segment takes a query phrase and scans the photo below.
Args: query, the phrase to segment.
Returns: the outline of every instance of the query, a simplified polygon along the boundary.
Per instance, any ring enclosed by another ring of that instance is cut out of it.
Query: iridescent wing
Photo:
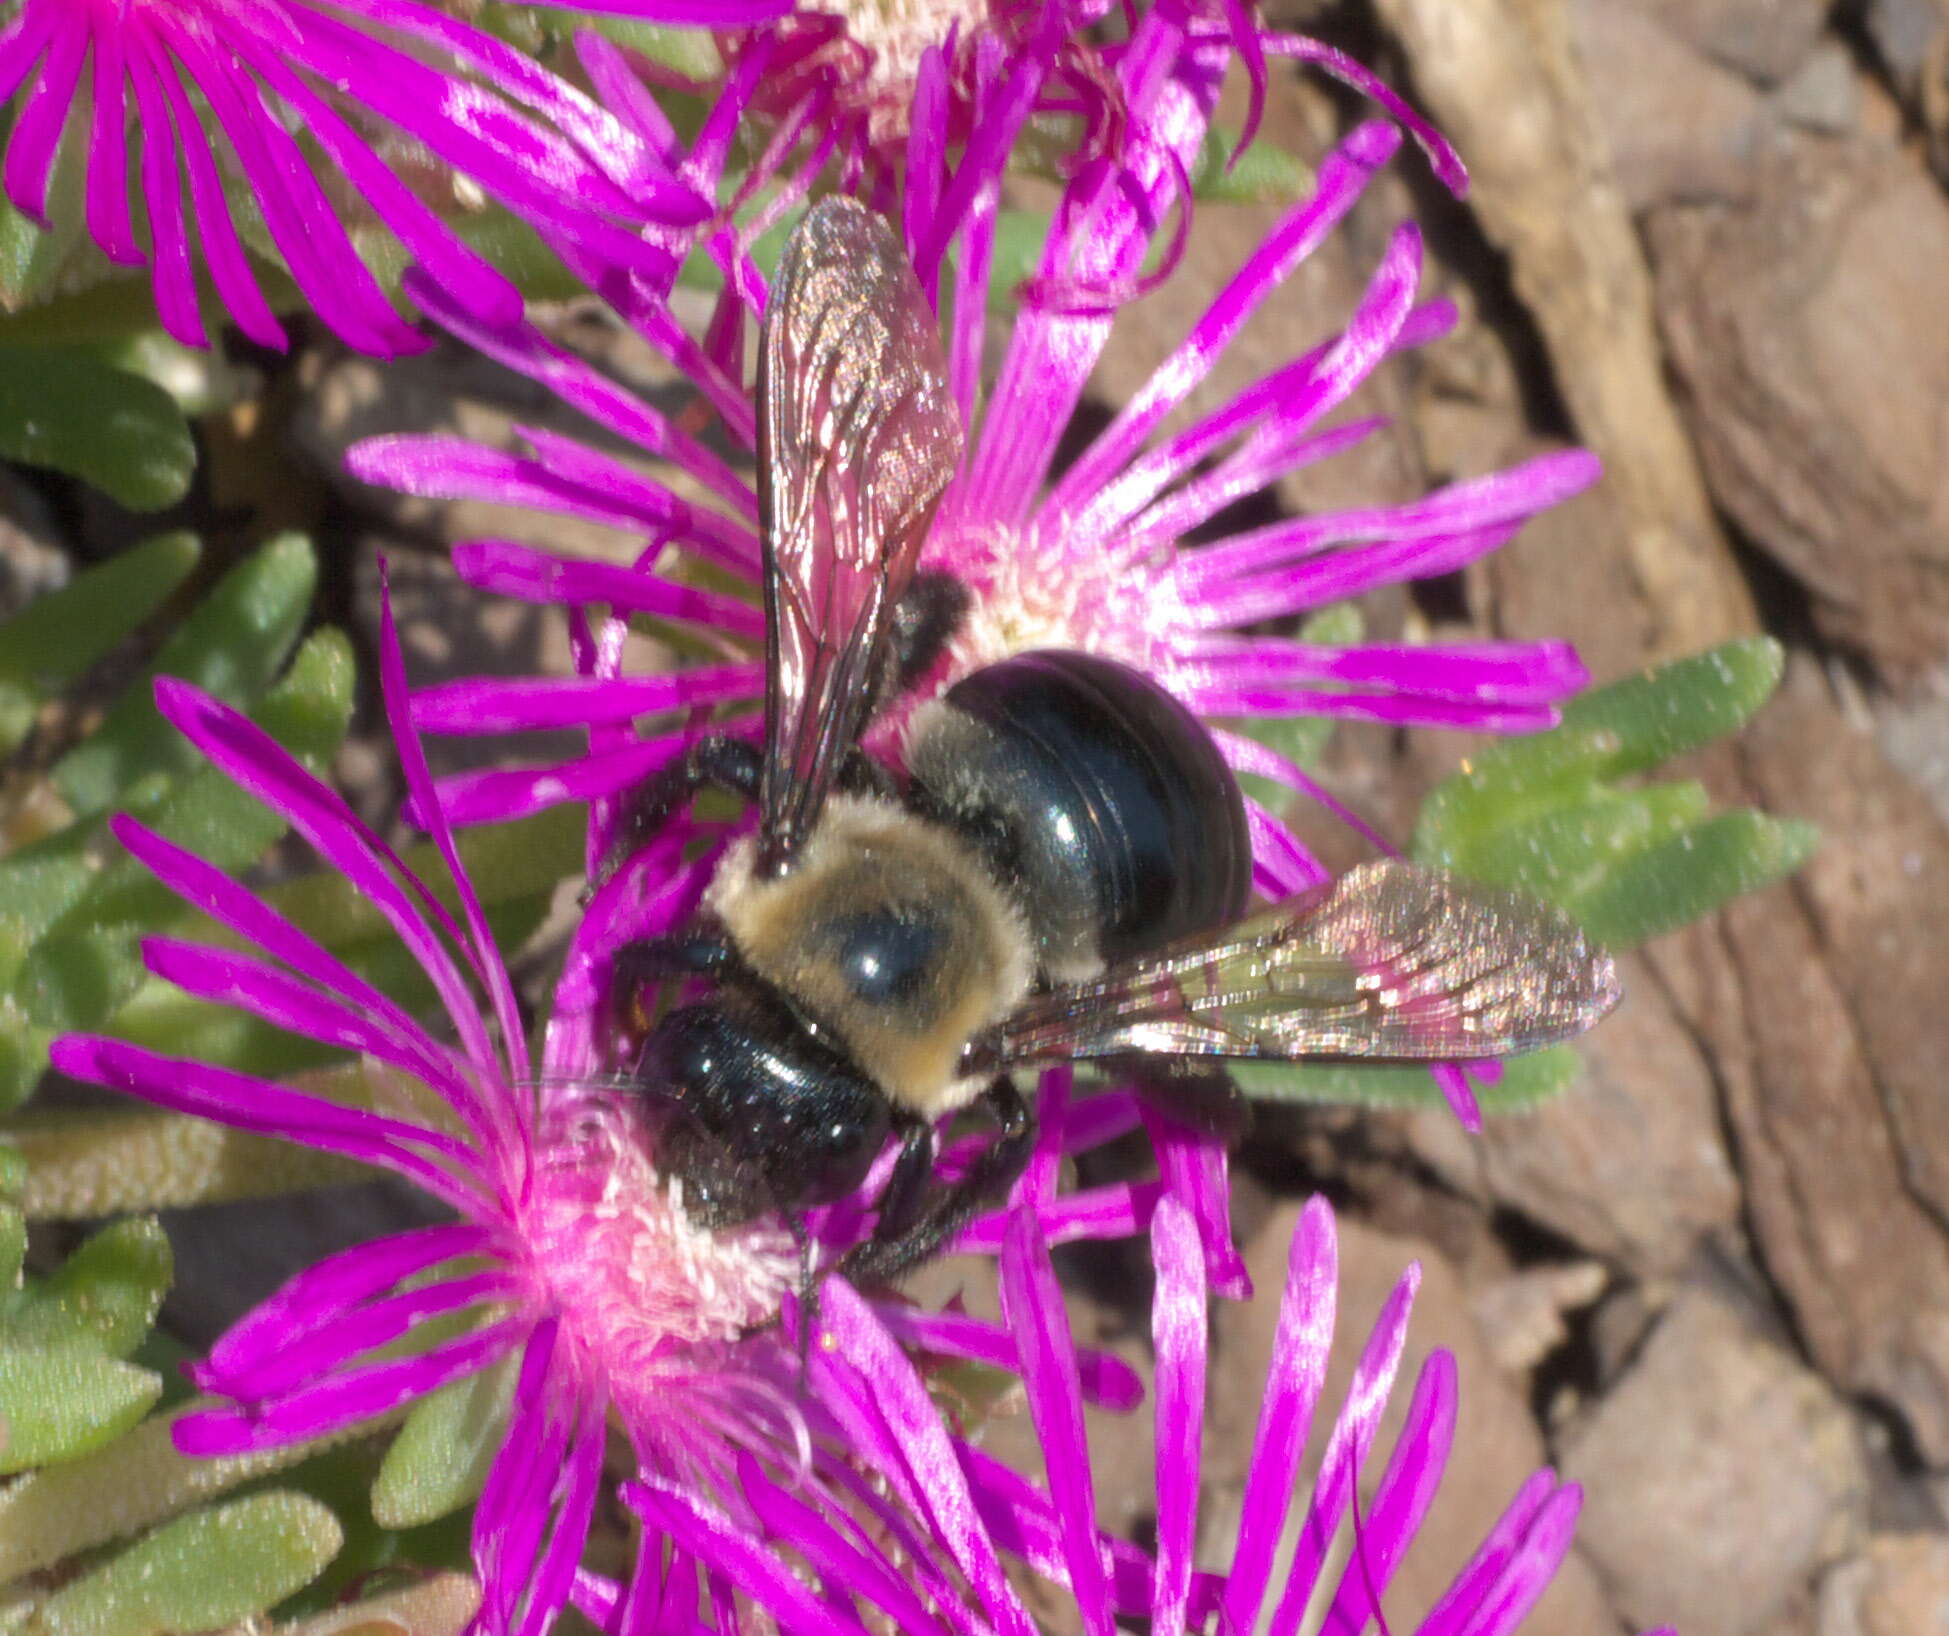
[[[975,1074],[1025,1063],[1138,1052],[1158,1055],[1288,1059],[1473,1060],[1530,1050],[1582,1033],[1615,1005],[1621,993],[1614,965],[1561,911],[1526,896],[1472,884],[1440,871],[1387,860],[1362,866],[1320,892],[1269,910],[1202,940],[1119,965],[1096,979],[1038,995],[970,1047],[963,1069]]]
[[[792,235],[768,300],[759,369],[759,495],[764,546],[767,635],[766,737],[760,792],[760,870],[770,874],[785,866],[811,830],[840,766],[863,732],[883,666],[889,617],[910,579],[933,510],[960,461],[963,433],[947,384],[938,328],[896,234],[881,218],[852,199],[834,197],[815,204]]]

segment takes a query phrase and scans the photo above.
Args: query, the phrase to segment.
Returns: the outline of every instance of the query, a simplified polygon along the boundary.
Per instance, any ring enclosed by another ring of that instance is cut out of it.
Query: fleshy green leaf
[[[1427,1068],[1402,1065],[1244,1062],[1226,1065],[1247,1096],[1259,1101],[1411,1108],[1446,1106],[1446,1099]],[[1495,1085],[1473,1083],[1477,1099],[1485,1114],[1508,1113],[1532,1108],[1567,1088],[1582,1070],[1576,1051],[1567,1046],[1555,1046],[1504,1061],[1501,1078]]]
[[[54,1593],[40,1610],[39,1627],[50,1636],[168,1636],[172,1633],[221,1629],[261,1615],[313,1579],[338,1551],[343,1533],[328,1509],[307,1496],[274,1490],[180,1517]]]
[[[28,1171],[22,1154],[11,1146],[0,1146],[0,1302],[4,1302],[6,1293],[14,1288],[19,1275],[26,1245],[26,1228],[22,1199]]]
[[[1797,870],[1812,854],[1820,841],[1817,826],[1803,820],[1782,820],[1756,811],[1740,810],[1711,817],[1682,832],[1650,844],[1619,864],[1597,887],[1579,896],[1571,910],[1596,940],[1615,948],[1628,948],[1700,919],[1734,897],[1770,884]]]
[[[186,494],[196,463],[195,444],[185,415],[169,394],[142,376],[111,367],[85,349],[14,349],[0,355],[0,457],[78,477],[100,489],[129,510],[149,511],[172,505]]]
[[[1693,921],[1733,897],[1778,879],[1806,861],[1818,839],[1812,826],[1745,810],[1713,816],[1704,786],[1688,779],[1621,788],[1614,781],[1644,773],[1737,728],[1769,697],[1781,674],[1779,644],[1763,638],[1735,642],[1583,695],[1565,709],[1563,724],[1553,732],[1499,741],[1429,796],[1415,831],[1414,856],[1479,880],[1525,890],[1561,905],[1603,944],[1623,949]]]
[[[388,1449],[371,1490],[371,1511],[385,1528],[408,1528],[447,1516],[479,1496],[493,1460],[503,1443],[518,1360],[511,1355],[493,1368],[455,1382],[423,1399],[410,1413]]]
[[[184,921],[180,902],[88,825],[79,827],[0,864],[0,973],[8,977],[8,1004],[0,1009],[0,1108],[11,1106],[30,1092],[43,1069],[51,1037],[62,1030],[100,1028],[145,982],[136,947],[142,934]],[[140,815],[160,832],[229,871],[251,864],[286,831],[283,821],[213,767],[200,765],[186,777],[154,779]],[[319,769],[335,751],[350,718],[353,669],[349,646],[337,632],[319,631],[307,640],[284,678],[260,700],[250,715],[308,766]],[[11,875],[26,888],[16,897],[4,892]],[[156,736],[177,739],[157,718]]]
[[[66,587],[42,597],[0,627],[0,750],[10,750],[24,737],[39,702],[70,685],[149,617],[194,568],[200,550],[193,535],[175,532],[154,538],[81,575]]]
[[[173,1263],[167,1238],[153,1216],[116,1222],[95,1233],[51,1276],[24,1289],[9,1305],[0,1305],[0,1339],[11,1345],[50,1348],[91,1345],[110,1356],[128,1357],[148,1333],[170,1283]]]
[[[97,1347],[84,1343],[51,1348],[0,1343],[0,1475],[82,1456],[105,1445],[137,1423],[159,1396],[163,1382],[155,1374],[103,1354]]]
[[[163,674],[182,678],[228,702],[245,706],[266,689],[279,672],[305,619],[316,582],[316,564],[309,542],[293,534],[272,540],[224,576],[165,643],[153,665],[125,691],[95,734],[58,763],[52,772],[58,788],[78,815],[96,812],[121,802],[131,786],[159,772],[180,772],[201,761],[193,747],[161,722],[152,697],[154,677]]]
[[[1297,156],[1275,146],[1262,132],[1234,164],[1228,165],[1239,145],[1240,129],[1215,125],[1209,129],[1192,171],[1192,187],[1197,200],[1227,203],[1278,203],[1296,200],[1315,189],[1317,171]]]

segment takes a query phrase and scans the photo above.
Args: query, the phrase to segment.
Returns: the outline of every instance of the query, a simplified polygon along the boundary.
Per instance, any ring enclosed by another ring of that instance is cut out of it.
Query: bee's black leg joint
[[[889,1212],[884,1207],[874,1236],[848,1253],[839,1270],[854,1284],[883,1284],[943,1248],[977,1213],[1004,1194],[1020,1175],[1033,1149],[1036,1129],[1034,1112],[1007,1076],[999,1076],[985,1094],[1001,1128],[996,1140],[976,1158],[960,1181],[936,1193],[932,1207],[895,1236],[887,1234]]]
[[[891,1175],[880,1197],[874,1239],[884,1241],[897,1240],[912,1229],[921,1216],[927,1199],[936,1153],[935,1131],[930,1123],[917,1119],[903,1133],[902,1145]]]
[[[713,735],[696,741],[626,796],[608,849],[584,895],[584,903],[639,848],[658,832],[700,790],[714,785],[751,800],[757,797],[763,757],[755,745],[723,735]]]

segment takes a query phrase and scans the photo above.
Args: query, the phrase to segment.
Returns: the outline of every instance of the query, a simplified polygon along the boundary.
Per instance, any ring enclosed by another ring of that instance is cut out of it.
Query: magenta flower
[[[457,918],[336,795],[244,717],[179,680],[157,684],[161,713],[227,775],[271,806],[385,916],[431,981],[452,1039],[422,1025],[256,894],[132,818],[117,819],[116,835],[162,882],[238,940],[229,948],[151,937],[142,950],[148,969],[195,996],[362,1057],[381,1106],[373,1110],[103,1037],[65,1036],[51,1053],[57,1070],[187,1113],[344,1155],[400,1174],[452,1211],[453,1221],[356,1247],[304,1271],[225,1334],[191,1376],[212,1399],[174,1424],[182,1451],[214,1456],[288,1444],[359,1426],[505,1360],[519,1359],[510,1421],[473,1519],[485,1630],[540,1632],[571,1595],[603,1594],[580,1566],[612,1422],[625,1433],[640,1480],[757,1521],[736,1499],[761,1471],[806,1502],[884,1505],[858,1463],[851,1417],[887,1360],[823,1359],[808,1393],[799,1350],[777,1322],[801,1276],[800,1246],[777,1216],[712,1233],[685,1215],[680,1181],[657,1174],[648,1100],[630,1093],[611,1056],[609,953],[620,941],[666,929],[689,914],[715,857],[684,864],[681,836],[648,851],[588,913],[567,955],[539,1062],[531,1061],[514,992],[408,726],[400,650],[388,615],[381,644],[382,681],[407,779],[459,892]],[[924,1354],[1016,1368],[1018,1346],[1007,1330],[952,1313],[935,1315],[835,1293],[833,1310],[854,1323],[882,1322]],[[1130,1234],[1159,1193],[1145,1184],[1099,1188],[1029,1209],[1040,1231],[1057,1240]],[[1102,1098],[1083,1119],[1060,1116],[1067,1076],[1052,1076],[1035,1174],[1051,1177],[1063,1154],[1126,1132],[1139,1117],[1130,1097]],[[802,1224],[816,1265],[829,1265],[867,1234],[885,1164],[860,1194],[811,1213]],[[1170,1170],[1210,1234],[1220,1277],[1235,1266],[1224,1216],[1223,1167],[1185,1155]],[[1082,1365],[1093,1398],[1130,1405],[1140,1394],[1127,1368],[1091,1355]],[[672,1573],[729,1572],[699,1541],[672,1532]],[[915,1519],[969,1503],[961,1478],[946,1500],[922,1479]],[[994,1214],[969,1226],[961,1247],[999,1246],[1005,1218]],[[943,1168],[965,1167],[987,1140],[956,1143]],[[653,1537],[645,1574],[664,1560]]]
[[[1527,517],[1588,485],[1598,465],[1578,450],[1449,487],[1411,504],[1319,513],[1186,546],[1184,537],[1239,499],[1374,432],[1377,420],[1324,424],[1387,354],[1440,335],[1455,319],[1447,303],[1416,304],[1421,238],[1402,226],[1341,333],[1272,369],[1224,405],[1168,438],[1158,433],[1252,312],[1337,225],[1399,140],[1388,123],[1361,125],[1321,167],[1317,192],[1289,212],[1139,394],[1066,470],[1054,470],[1057,444],[1148,253],[1158,246],[1178,176],[1200,143],[1230,48],[1223,28],[1174,24],[1163,11],[1147,14],[1117,62],[1130,117],[1121,169],[1093,168],[1070,183],[995,380],[981,380],[982,336],[1002,154],[966,155],[950,170],[940,129],[912,144],[900,216],[924,289],[939,292],[948,240],[957,240],[947,352],[971,451],[933,522],[920,565],[957,576],[975,593],[972,616],[915,701],[977,666],[1038,645],[1084,648],[1145,668],[1213,723],[1233,765],[1318,795],[1302,770],[1220,722],[1301,714],[1509,732],[1546,726],[1585,675],[1572,650],[1559,642],[1313,647],[1286,637],[1238,633],[1389,582],[1450,572],[1507,541]],[[695,588],[661,570],[689,558],[756,579],[756,498],[744,474],[710,445],[526,325],[487,325],[419,283],[419,300],[462,339],[546,385],[593,421],[684,472],[687,498],[657,477],[553,433],[529,433],[530,454],[510,454],[447,437],[382,437],[354,448],[355,474],[413,492],[550,509],[616,526],[647,542],[637,570],[565,559],[491,540],[460,547],[456,565],[473,584],[528,599],[588,604],[690,624],[723,652],[723,661],[671,675],[557,680],[478,679],[431,690],[415,700],[416,721],[431,732],[490,732],[610,722],[753,701],[761,683],[747,646],[763,629],[755,602]],[[676,750],[687,728],[612,740],[615,745],[567,764],[469,775],[446,788],[461,821],[511,816],[556,801],[615,796]],[[679,348],[666,307],[645,333],[690,373],[732,443],[752,446],[756,409],[723,328]],[[1260,887],[1277,897],[1321,879],[1320,867],[1274,814],[1253,809]]]
[[[698,224],[713,207],[675,168],[674,157],[508,44],[419,0],[347,0],[329,7],[291,0],[22,0],[0,28],[0,105],[24,86],[1,174],[7,195],[24,214],[46,225],[55,159],[74,111],[85,61],[90,63],[85,212],[89,234],[113,262],[149,267],[163,327],[187,345],[209,344],[197,286],[192,227],[217,298],[251,339],[281,349],[287,340],[252,267],[223,172],[242,185],[302,295],[346,342],[387,356],[422,346],[360,256],[344,219],[365,212],[385,226],[448,299],[495,322],[513,322],[522,310],[519,292],[402,179],[431,157],[454,174],[450,189],[476,185],[554,240],[629,267],[653,261],[658,251],[637,236],[644,224]],[[729,23],[777,14],[783,0],[717,0],[711,15]],[[692,21],[699,7],[676,0],[632,0],[611,8]],[[147,233],[132,215],[126,126],[132,115],[140,136],[137,178]]]
[[[997,1568],[1006,1553],[1071,1596],[1083,1631],[1109,1636],[1120,1620],[1146,1620],[1159,1635],[1302,1631],[1352,1636],[1379,1623],[1388,1587],[1436,1496],[1457,1424],[1457,1376],[1452,1355],[1436,1350],[1422,1367],[1398,1438],[1372,1482],[1376,1434],[1400,1363],[1418,1272],[1408,1269],[1367,1338],[1297,1525],[1291,1563],[1278,1578],[1273,1571],[1326,1374],[1335,1321],[1336,1245],[1332,1211],[1315,1198],[1296,1229],[1236,1538],[1218,1543],[1230,1566],[1215,1572],[1195,1566],[1207,1363],[1207,1249],[1181,1197],[1167,1191],[1148,1222],[1158,1288],[1153,1303],[1156,1545],[1152,1554],[1098,1531],[1083,1411],[1096,1366],[1074,1349],[1058,1283],[1034,1212],[1020,1208],[1009,1217],[1000,1263],[1002,1295],[1048,1477],[1040,1486],[940,1425],[921,1378],[899,1344],[903,1324],[832,1284],[813,1366],[823,1396],[850,1404],[849,1427],[911,1511],[932,1516],[940,1531],[931,1542],[902,1527],[862,1533],[849,1513],[787,1491],[749,1460],[740,1467],[745,1521],[653,1477],[625,1485],[625,1499],[648,1526],[721,1561],[727,1578],[785,1632],[978,1633],[1034,1630]],[[1381,1625],[1405,1636],[1505,1636],[1519,1627],[1558,1569],[1569,1547],[1582,1495],[1544,1469],[1527,1481],[1450,1587],[1417,1622]],[[622,1599],[608,1595],[584,1606],[609,1628]],[[975,1590],[972,1598],[953,1594],[955,1566]],[[870,1396],[846,1379],[856,1371],[874,1383]],[[951,1516],[938,1508],[950,1494],[961,1508]]]

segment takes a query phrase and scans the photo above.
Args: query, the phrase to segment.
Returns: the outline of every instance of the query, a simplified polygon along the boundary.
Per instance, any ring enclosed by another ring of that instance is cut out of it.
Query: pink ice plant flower
[[[1008,654],[1051,645],[1095,651],[1147,670],[1210,722],[1304,714],[1491,731],[1547,727],[1587,674],[1563,642],[1326,646],[1243,632],[1383,585],[1452,571],[1505,543],[1529,516],[1587,487],[1599,471],[1594,457],[1575,449],[1449,486],[1412,503],[1323,512],[1186,544],[1233,502],[1373,434],[1378,418],[1323,425],[1388,355],[1442,335],[1456,318],[1447,302],[1416,303],[1422,241],[1411,223],[1398,229],[1345,327],[1168,437],[1160,432],[1255,311],[1340,222],[1399,144],[1395,125],[1359,125],[1321,165],[1315,193],[1289,210],[1145,386],[1065,469],[1055,470],[1057,447],[1145,258],[1167,235],[1165,205],[1204,132],[1230,50],[1225,30],[1148,12],[1117,62],[1130,113],[1123,164],[1070,183],[995,378],[983,381],[981,359],[1002,156],[949,165],[942,119],[915,127],[899,218],[923,285],[934,298],[952,277],[945,352],[971,451],[939,506],[920,564],[958,577],[973,593],[973,610],[947,658],[913,700]],[[633,568],[486,540],[459,546],[454,560],[471,584],[528,600],[606,607],[685,625],[719,649],[720,661],[664,675],[462,680],[417,695],[414,720],[430,732],[478,733],[588,726],[714,709],[731,731],[750,729],[762,678],[749,649],[763,634],[756,598],[701,588],[680,576],[689,561],[756,582],[760,561],[755,488],[737,458],[526,324],[492,326],[460,310],[418,281],[421,302],[462,340],[545,386],[597,426],[680,470],[684,489],[558,432],[524,427],[525,454],[435,434],[380,437],[355,446],[347,464],[357,476],[415,493],[552,511],[616,527],[647,543]],[[504,819],[557,802],[618,796],[678,749],[695,730],[687,723],[564,763],[464,775],[442,786],[457,821]],[[724,442],[753,448],[757,410],[734,348],[681,335],[666,305],[647,338],[691,376]],[[1260,887],[1280,896],[1321,880],[1324,871],[1274,814],[1252,811]],[[1321,795],[1303,771],[1243,735],[1217,730],[1234,766]]]
[[[1158,370],[1080,454],[1059,471],[1056,452],[1126,298],[1146,283],[1146,258],[1176,237],[1169,224],[1233,49],[1229,29],[1163,7],[1145,14],[1114,62],[1127,116],[1120,163],[1089,165],[1067,184],[996,374],[984,379],[983,346],[1004,150],[952,151],[944,105],[916,96],[897,217],[924,289],[945,313],[949,383],[968,431],[969,454],[940,504],[920,564],[958,577],[973,593],[973,611],[943,662],[907,700],[908,707],[981,665],[1036,647],[1081,648],[1151,673],[1207,721],[1231,765],[1312,798],[1357,825],[1298,765],[1237,727],[1296,714],[1507,733],[1547,727],[1587,676],[1573,649],[1559,641],[1323,646],[1264,632],[1266,626],[1383,585],[1453,572],[1505,543],[1528,518],[1594,482],[1598,461],[1577,449],[1448,486],[1411,503],[1319,512],[1186,543],[1237,501],[1372,434],[1379,417],[1330,420],[1386,356],[1443,335],[1457,316],[1448,302],[1416,300],[1423,244],[1412,223],[1397,229],[1345,326],[1176,430],[1164,429],[1250,317],[1339,224],[1400,143],[1391,121],[1358,125],[1319,167],[1317,187],[1274,226]],[[624,314],[694,382],[719,438],[673,418],[527,324],[489,325],[416,283],[422,307],[473,347],[540,382],[594,424],[681,471],[684,488],[556,431],[525,427],[519,454],[440,435],[369,439],[347,461],[354,474],[413,493],[542,509],[616,527],[646,542],[634,567],[566,557],[488,538],[456,548],[459,573],[479,587],[530,600],[609,608],[688,626],[718,650],[715,661],[661,675],[462,679],[418,695],[415,720],[430,732],[481,733],[665,720],[566,761],[461,775],[444,787],[458,821],[503,819],[560,801],[613,800],[674,754],[708,717],[728,732],[755,732],[762,617],[754,599],[689,583],[683,565],[701,562],[755,584],[760,568],[756,497],[746,465],[721,451],[754,447],[756,417],[738,325],[723,321],[744,297],[762,305],[762,275],[723,239],[726,291],[704,337],[686,334],[661,293],[631,280]],[[1276,899],[1318,883],[1326,872],[1277,813],[1250,805],[1259,890]],[[1443,1087],[1468,1123],[1478,1116],[1461,1072],[1442,1070]],[[879,729],[878,747],[896,751],[899,716]]]
[[[503,1364],[514,1376],[507,1425],[472,1521],[484,1631],[539,1633],[572,1596],[601,1597],[604,1585],[580,1567],[613,1424],[626,1437],[636,1478],[756,1524],[762,1514],[739,1501],[761,1473],[804,1503],[887,1511],[886,1527],[918,1528],[953,1574],[985,1572],[966,1540],[925,1517],[973,1514],[968,1478],[902,1466],[915,1521],[880,1498],[890,1477],[860,1459],[851,1422],[892,1349],[1018,1368],[1012,1332],[953,1312],[937,1314],[834,1292],[833,1313],[894,1335],[867,1365],[824,1355],[809,1390],[799,1347],[778,1322],[801,1278],[801,1248],[780,1218],[706,1232],[684,1213],[681,1179],[658,1174],[647,1103],[614,1068],[608,956],[619,941],[668,929],[690,913],[710,862],[684,864],[679,837],[635,861],[632,880],[592,905],[569,948],[538,1061],[531,1059],[514,991],[410,727],[399,645],[388,614],[382,635],[381,678],[405,773],[457,892],[457,915],[331,790],[245,717],[180,680],[157,683],[160,712],[220,770],[275,810],[393,927],[437,993],[444,1027],[428,1029],[259,895],[134,818],[117,818],[115,835],[166,886],[233,937],[226,948],[152,936],[141,950],[148,970],[195,996],[362,1058],[374,1105],[366,1107],[104,1037],[68,1035],[51,1052],[57,1070],[186,1113],[350,1157],[401,1175],[450,1211],[452,1220],[349,1249],[302,1272],[228,1331],[189,1373],[207,1398],[173,1423],[178,1448],[203,1457],[245,1453],[369,1427],[443,1386]],[[1132,1233],[1159,1196],[1157,1184],[1122,1184],[1031,1205],[1039,1229],[1055,1241]],[[869,1231],[886,1164],[858,1195],[814,1212],[800,1225],[815,1265],[832,1264]],[[1135,1104],[1112,1096],[1075,1122],[1053,1118],[1034,1166],[1051,1176],[1065,1151],[1111,1139],[1137,1122]],[[731,1570],[700,1541],[651,1530],[643,1572],[722,1589]],[[1221,1172],[1194,1158],[1172,1166],[1223,1267],[1232,1265]],[[1092,1399],[1129,1407],[1142,1395],[1127,1367],[1090,1353],[1080,1366]],[[907,1460],[927,1427],[900,1422],[874,1456]],[[972,1222],[964,1246],[998,1245],[1015,1212]],[[982,1138],[953,1146],[946,1171],[968,1163]],[[656,1620],[640,1612],[617,1629],[648,1632]]]
[[[720,1561],[730,1583],[786,1633],[855,1636],[891,1628],[908,1635],[1030,1636],[1036,1627],[990,1564],[1010,1555],[1073,1598],[1076,1621],[1089,1636],[1110,1636],[1120,1622],[1144,1621],[1158,1634],[1357,1636],[1370,1628],[1421,1636],[1508,1636],[1520,1627],[1561,1566],[1571,1542],[1582,1492],[1542,1469],[1524,1483],[1448,1588],[1412,1625],[1385,1614],[1387,1590],[1439,1491],[1458,1420],[1458,1377],[1452,1354],[1436,1349],[1424,1361],[1391,1449],[1371,1480],[1380,1425],[1401,1363],[1419,1269],[1410,1267],[1382,1306],[1325,1440],[1318,1475],[1293,1515],[1300,1468],[1321,1403],[1336,1322],[1337,1245],[1332,1211],[1317,1197],[1305,1207],[1294,1235],[1236,1534],[1218,1544],[1224,1567],[1197,1566],[1209,1336],[1209,1248],[1182,1197],[1166,1190],[1148,1219],[1156,1286],[1152,1312],[1156,1546],[1151,1553],[1099,1531],[1083,1410],[1092,1371],[1074,1345],[1060,1287],[1036,1213],[1020,1207],[1006,1221],[999,1286],[1048,1480],[1035,1483],[941,1422],[912,1359],[899,1345],[903,1320],[833,1283],[810,1369],[822,1396],[847,1405],[847,1424],[877,1470],[892,1473],[891,1496],[961,1542],[954,1559],[980,1562],[972,1599],[953,1595],[926,1540],[903,1526],[864,1536],[746,1460],[740,1470],[747,1521],[653,1476],[624,1484],[623,1497],[645,1525]],[[973,1509],[952,1518],[934,1509],[927,1490],[942,1477]],[[607,1629],[630,1600],[607,1589],[582,1604]],[[1274,1571],[1282,1540],[1293,1540],[1290,1562]]]
[[[12,0],[0,6],[0,106],[19,98],[0,178],[13,205],[44,226],[67,202],[52,196],[63,137],[86,144],[83,210],[88,233],[112,262],[150,268],[158,315],[169,334],[194,347],[210,344],[197,282],[196,244],[217,299],[251,340],[282,349],[288,339],[254,271],[225,177],[244,190],[303,297],[348,344],[381,356],[413,350],[425,342],[399,315],[361,257],[343,218],[367,209],[450,299],[497,322],[518,318],[522,300],[514,284],[460,237],[435,207],[481,189],[553,239],[628,266],[657,255],[638,235],[645,226],[695,225],[712,215],[712,202],[675,174],[669,156],[573,86],[486,31],[415,0]],[[676,22],[756,23],[787,9],[787,0],[616,0],[598,8]],[[406,183],[432,159],[451,173],[446,200],[428,199]],[[144,229],[131,209],[128,123],[138,131],[136,172]]]

